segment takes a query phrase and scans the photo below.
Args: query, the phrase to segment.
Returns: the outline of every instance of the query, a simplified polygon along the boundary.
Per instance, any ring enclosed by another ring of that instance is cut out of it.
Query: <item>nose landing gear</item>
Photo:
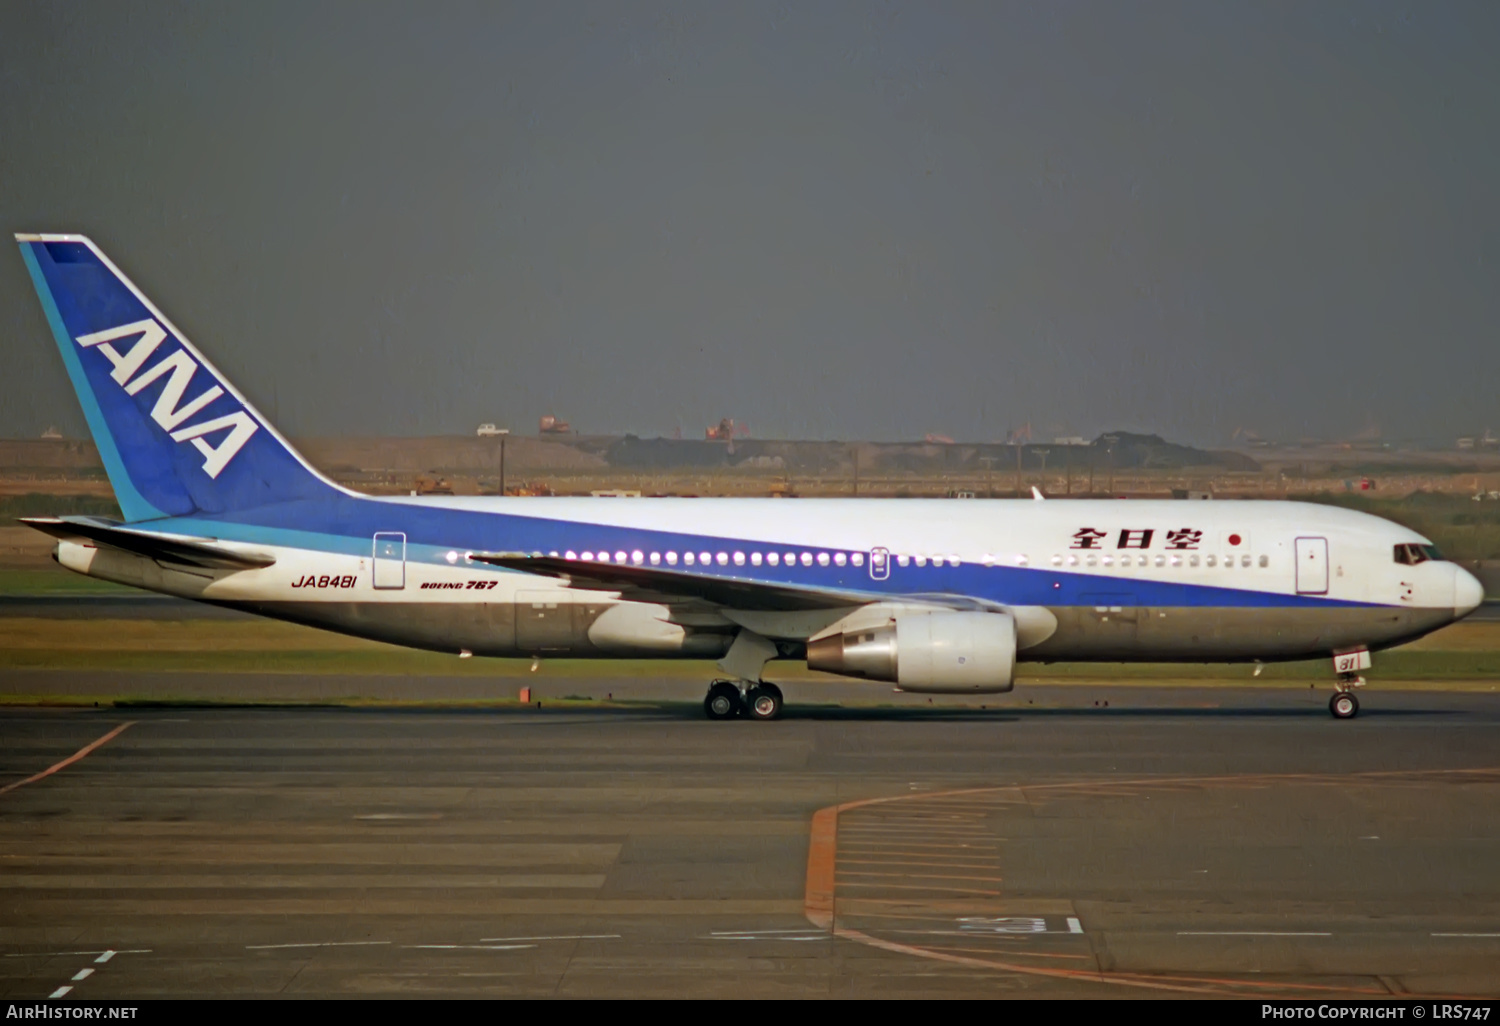
[[[1359,711],[1359,702],[1352,689],[1364,687],[1365,681],[1358,671],[1369,669],[1371,664],[1370,655],[1367,649],[1361,648],[1335,654],[1333,660],[1337,678],[1335,686],[1336,691],[1329,704],[1330,713],[1337,719],[1353,719]]]

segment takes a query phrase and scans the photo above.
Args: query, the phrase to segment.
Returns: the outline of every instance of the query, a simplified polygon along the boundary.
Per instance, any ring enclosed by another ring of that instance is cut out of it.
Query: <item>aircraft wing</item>
[[[882,596],[856,591],[764,583],[711,574],[699,574],[679,569],[573,560],[550,556],[535,556],[522,553],[476,553],[469,556],[472,560],[510,569],[560,579],[574,586],[595,590],[619,592],[626,600],[671,604],[690,599],[726,608],[762,611],[796,611],[856,606],[879,600]]]
[[[240,553],[205,541],[138,531],[104,518],[77,516],[66,516],[53,518],[20,518],[20,522],[59,539],[68,540],[82,539],[153,559],[184,565],[210,569],[257,569],[274,565],[275,559],[269,555]]]

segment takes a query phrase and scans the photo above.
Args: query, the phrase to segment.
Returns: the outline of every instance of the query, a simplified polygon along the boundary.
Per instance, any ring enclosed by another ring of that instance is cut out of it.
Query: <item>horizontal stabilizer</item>
[[[241,553],[202,541],[149,533],[128,528],[114,521],[95,517],[68,516],[57,518],[21,518],[20,522],[61,540],[84,540],[160,561],[203,568],[236,570],[265,568],[274,564],[275,559],[269,555]]]
[[[535,556],[522,553],[474,553],[471,560],[514,570],[561,579],[578,588],[619,592],[628,600],[671,603],[683,600],[697,600],[728,608],[744,610],[789,611],[847,607],[867,603],[880,597],[866,593],[766,583],[645,566],[585,561],[549,556]]]

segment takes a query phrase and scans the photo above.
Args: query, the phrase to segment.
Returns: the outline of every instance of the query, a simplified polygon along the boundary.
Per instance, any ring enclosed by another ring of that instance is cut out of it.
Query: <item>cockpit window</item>
[[[1403,565],[1416,565],[1431,560],[1440,560],[1444,559],[1435,546],[1428,544],[1402,543],[1394,546],[1394,558],[1396,563]]]

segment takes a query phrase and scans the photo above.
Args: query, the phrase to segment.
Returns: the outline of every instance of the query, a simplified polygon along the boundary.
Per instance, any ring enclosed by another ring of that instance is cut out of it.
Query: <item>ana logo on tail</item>
[[[190,441],[205,458],[202,469],[211,478],[216,478],[258,429],[258,424],[243,410],[181,426],[225,393],[220,385],[214,384],[197,396],[184,402],[192,379],[199,366],[184,349],[178,349],[146,369],[145,364],[168,336],[164,328],[152,318],[77,337],[76,341],[82,347],[100,352],[114,366],[110,377],[132,397],[159,379],[166,379],[149,416],[176,442]],[[123,355],[112,345],[115,341],[131,337],[137,339]],[[218,431],[229,431],[217,445],[210,444],[205,437]]]

